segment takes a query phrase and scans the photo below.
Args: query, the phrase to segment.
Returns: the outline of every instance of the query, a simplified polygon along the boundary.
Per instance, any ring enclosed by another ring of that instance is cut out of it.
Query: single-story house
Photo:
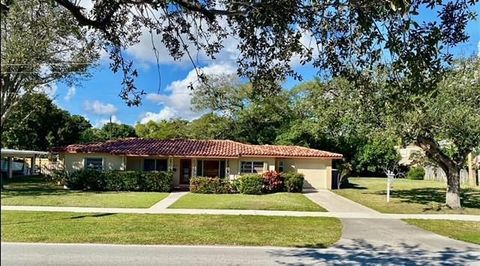
[[[58,153],[63,168],[68,172],[86,168],[104,170],[174,171],[174,187],[188,186],[190,178],[194,176],[202,176],[226,178],[234,179],[240,175],[250,173],[260,173],[272,170],[280,172],[289,171],[295,171],[305,174],[305,188],[330,189],[332,185],[332,160],[341,159],[342,154],[296,146],[264,145],[256,145],[246,144],[229,140],[195,140],[179,139],[165,140],[134,138],[127,138],[96,143],[84,144],[75,144],[51,150]]]

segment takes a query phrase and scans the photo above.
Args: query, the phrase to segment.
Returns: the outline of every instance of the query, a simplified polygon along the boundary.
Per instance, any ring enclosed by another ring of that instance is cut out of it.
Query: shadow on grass
[[[441,188],[413,188],[415,189],[401,190],[393,190],[391,193],[391,197],[400,199],[402,202],[422,204],[427,204],[432,202],[436,202],[442,204],[445,202],[445,189]],[[462,203],[462,207],[469,208],[480,208],[480,190],[476,190],[469,188],[465,188],[467,189],[462,189],[461,195]],[[386,195],[386,190],[371,193],[378,195]]]
[[[346,184],[343,184],[341,188],[342,189],[351,189],[366,190],[367,188],[354,183],[350,183]]]
[[[435,251],[424,249],[417,245],[410,245],[402,242],[399,246],[383,245],[375,245],[361,239],[355,239],[351,243],[345,244],[339,243],[328,249],[290,249],[270,251],[270,254],[276,259],[276,263],[286,265],[301,265],[312,264],[312,260],[315,264],[326,265],[465,265],[480,261],[479,249],[474,249],[469,247],[461,249],[447,247],[440,250]]]
[[[42,217],[41,219],[31,220],[25,220],[17,222],[8,222],[2,221],[2,224],[9,225],[31,224],[46,223],[55,221],[70,220],[78,219],[91,218],[101,218],[103,217],[116,215],[116,213],[97,213],[93,214],[89,214],[72,216],[60,218],[48,218]]]
[[[93,191],[71,190],[47,182],[46,180],[39,176],[31,176],[29,177],[19,177],[12,179],[6,181],[2,190],[1,197],[3,199],[11,198],[21,196],[57,196],[79,194],[87,192],[92,193],[98,194],[105,193],[102,191]]]

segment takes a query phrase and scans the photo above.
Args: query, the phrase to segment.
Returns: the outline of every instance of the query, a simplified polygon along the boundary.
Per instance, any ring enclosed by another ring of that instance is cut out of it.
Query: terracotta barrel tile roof
[[[342,154],[296,146],[266,145],[257,145],[245,144],[228,140],[186,140],[182,139],[164,140],[136,138],[125,138],[127,139],[109,140],[111,141],[85,144],[74,144],[63,147],[55,148],[51,150],[55,152],[76,153],[106,153],[122,155],[147,155],[170,156],[201,157],[244,157],[251,156],[294,157],[316,157],[337,159],[342,158]]]

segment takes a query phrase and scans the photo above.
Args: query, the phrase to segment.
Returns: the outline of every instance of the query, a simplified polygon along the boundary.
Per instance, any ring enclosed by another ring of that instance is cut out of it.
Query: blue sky
[[[129,58],[133,60],[139,74],[135,84],[147,93],[139,107],[129,107],[117,96],[121,89],[121,75],[112,73],[108,66],[108,59],[102,59],[100,64],[91,71],[92,77],[86,80],[81,81],[79,85],[74,87],[69,87],[64,84],[56,84],[55,89],[49,94],[54,98],[57,105],[73,114],[83,115],[95,126],[100,126],[106,122],[112,117],[112,121],[133,125],[150,120],[170,119],[174,118],[193,119],[201,114],[190,110],[190,91],[187,87],[189,83],[195,79],[193,67],[188,60],[174,61],[168,56],[166,50],[162,47],[157,47],[160,52],[160,81],[158,74],[156,60],[151,47],[150,37],[146,34],[141,37],[141,42],[133,47],[128,49],[127,54]],[[234,59],[236,55],[235,40],[231,39],[226,42],[224,51],[219,55],[217,60],[211,60],[202,55],[199,55],[201,66],[206,74],[234,73],[236,68]],[[467,43],[455,48],[455,55],[470,56],[480,51],[480,20],[469,23],[468,32],[471,37]],[[292,62],[294,67],[303,77],[305,81],[315,78],[316,70],[309,66],[302,66],[296,62]],[[289,79],[285,82],[284,87],[291,88],[297,84],[295,80]],[[436,16],[434,12],[421,14],[426,17]],[[478,3],[475,8],[480,15],[480,6]],[[306,38],[304,42],[310,42]]]

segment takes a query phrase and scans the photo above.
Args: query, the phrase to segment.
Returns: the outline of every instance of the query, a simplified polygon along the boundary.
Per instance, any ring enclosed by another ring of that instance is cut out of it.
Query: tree
[[[277,143],[295,145],[301,145],[324,150],[332,150],[343,154],[343,161],[337,164],[337,168],[341,169],[340,175],[343,180],[347,180],[348,176],[355,175],[374,175],[383,174],[384,168],[394,164],[398,161],[398,155],[394,147],[396,143],[394,138],[380,134],[373,134],[374,128],[368,124],[362,123],[361,116],[366,120],[374,116],[374,113],[361,113],[356,111],[361,105],[359,98],[349,97],[342,92],[349,93],[353,86],[345,80],[335,80],[327,84],[317,80],[300,84],[292,89],[292,106],[290,110],[294,111],[292,123],[277,138]],[[342,90],[336,88],[341,86]]]
[[[231,120],[230,133],[230,137],[235,140],[245,142],[256,144],[273,144],[278,134],[284,130],[289,124],[291,119],[290,100],[290,95],[286,91],[266,97],[256,94],[252,84],[241,84],[234,76],[229,75],[225,76],[213,76],[209,77],[209,82],[194,89],[192,100],[192,104],[195,110],[202,111],[208,110],[214,112],[220,116],[225,120]]]
[[[130,125],[114,123],[110,122],[102,126],[102,128],[90,128],[84,131],[79,140],[83,143],[98,142],[122,138],[137,137],[134,127],[130,126]]]
[[[5,122],[4,130],[2,132],[2,146],[19,149],[42,150],[46,150],[53,146],[59,146],[76,143],[78,142],[83,131],[88,130],[91,126],[89,122],[81,116],[75,115],[71,116],[68,112],[60,109],[56,106],[49,97],[44,94],[38,93],[24,94],[19,101],[11,110],[11,113]]]
[[[183,138],[189,138],[188,121],[184,120],[177,119],[172,121],[163,120],[158,122],[150,121],[144,124],[137,124],[135,127],[136,134],[140,137],[145,138],[166,139]]]
[[[15,106],[17,105],[23,94],[38,91],[60,81],[70,84],[74,83],[78,77],[88,75],[87,70],[99,57],[98,49],[95,36],[89,35],[86,30],[77,25],[73,17],[69,15],[68,11],[47,1],[33,0],[20,0],[10,1],[2,1],[1,10],[1,63],[0,84],[1,88],[0,99],[1,120],[0,125],[3,128],[5,122]]]
[[[208,113],[188,123],[188,130],[190,133],[190,137],[194,139],[233,139],[234,137],[232,130],[234,126],[232,120],[226,117],[217,115],[214,113]]]
[[[334,81],[319,87],[321,97],[311,99],[316,102],[327,102],[330,107],[324,110],[325,115],[331,113],[339,118],[332,121],[339,123],[337,129],[341,132],[358,131],[370,138],[375,135],[390,136],[390,139],[400,138],[404,144],[414,143],[422,148],[428,158],[439,166],[446,172],[447,180],[446,205],[452,208],[461,208],[460,193],[459,171],[464,166],[466,157],[480,142],[480,99],[479,95],[480,73],[480,58],[474,58],[460,61],[448,71],[445,77],[433,88],[425,88],[421,91],[411,90],[401,93],[395,89],[396,84],[391,84],[381,71],[377,72],[377,82],[367,87],[359,87],[352,89],[347,81]],[[411,84],[410,78],[405,78],[405,84]]]
[[[227,37],[233,37],[238,43],[238,74],[248,79],[261,94],[279,90],[278,82],[288,76],[301,79],[290,64],[293,57],[299,58],[301,63],[312,62],[326,78],[338,76],[346,77],[349,81],[365,85],[373,80],[373,69],[391,67],[388,76],[390,82],[397,82],[405,76],[411,80],[409,87],[397,89],[412,90],[434,87],[441,78],[443,70],[452,62],[451,48],[468,40],[465,30],[469,21],[475,19],[475,11],[471,9],[477,0],[392,0],[379,2],[371,1],[312,1],[296,0],[238,1],[222,0],[200,1],[173,0],[149,1],[115,0],[95,1],[90,13],[75,0],[53,0],[69,12],[81,26],[94,30],[99,36],[110,55],[113,71],[121,71],[124,75],[124,87],[120,95],[130,104],[139,104],[143,91],[137,89],[134,83],[137,72],[130,62],[123,57],[123,49],[137,42],[142,30],[158,35],[174,60],[186,56],[196,66],[192,53],[199,52],[213,59],[221,51]],[[304,36],[313,38],[313,47],[302,42]],[[421,16],[420,11],[437,12],[438,16]],[[200,80],[206,80],[200,72]]]
[[[129,125],[124,124],[112,123],[108,123],[103,126],[101,130],[105,136],[105,139],[116,139],[120,138],[137,137],[135,130],[135,128]]]

